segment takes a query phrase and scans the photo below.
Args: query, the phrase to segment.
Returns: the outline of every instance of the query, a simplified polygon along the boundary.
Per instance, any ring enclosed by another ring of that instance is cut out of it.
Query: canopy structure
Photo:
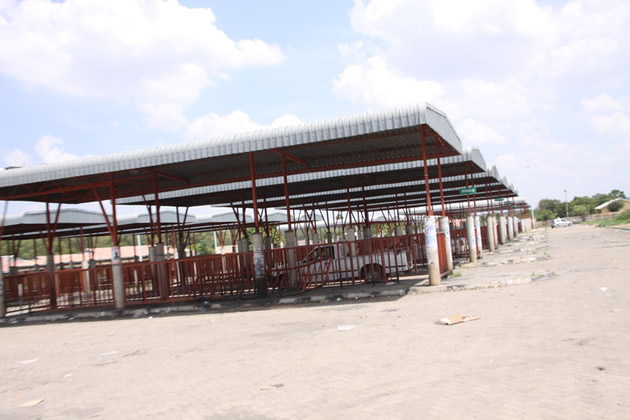
[[[360,167],[460,155],[462,144],[446,115],[431,105],[407,107],[276,129],[272,129],[225,137],[91,158],[83,158],[60,163],[13,169],[0,173],[0,200],[23,200],[72,204],[143,195],[199,186],[215,185],[347,168]]]
[[[0,200],[45,202],[45,224],[24,226],[10,222],[4,232],[0,226],[0,238],[20,239],[42,235],[46,237],[47,273],[10,276],[12,306],[22,311],[24,286],[38,285],[28,299],[34,304],[53,309],[69,305],[101,305],[114,303],[119,310],[128,302],[162,301],[212,296],[255,294],[262,297],[275,288],[309,288],[328,283],[331,278],[341,281],[397,276],[400,271],[427,270],[431,284],[438,284],[441,276],[451,272],[448,219],[442,217],[438,234],[434,213],[464,215],[471,220],[470,205],[494,211],[494,199],[513,199],[519,193],[494,167],[488,168],[479,149],[465,149],[446,115],[431,105],[417,105],[384,111],[180,144],[0,172]],[[111,266],[56,273],[52,256],[54,238],[103,234],[108,232],[113,240]],[[187,258],[185,247],[192,232],[231,229],[232,252],[224,255],[206,255]],[[150,262],[120,264],[120,235],[146,233],[151,236]],[[335,268],[310,258],[309,238],[319,244],[318,219],[326,225],[325,241],[338,247],[337,254],[351,258],[350,268]],[[401,209],[408,218],[394,229],[397,237],[373,237],[371,224],[378,214],[393,211],[397,216]],[[84,214],[66,222],[61,216],[61,205],[98,202],[103,215]],[[232,213],[205,218],[189,215],[189,208],[197,206],[231,207]],[[130,217],[117,217],[120,204],[146,206],[148,214]],[[283,247],[274,249],[272,241],[279,239],[269,226],[287,224]],[[173,242],[180,257],[174,262],[164,261],[164,244]],[[304,245],[299,244],[297,232],[291,224],[303,221]],[[480,218],[474,218],[478,244],[482,244]],[[515,219],[509,216],[506,223],[510,231],[519,229]],[[373,262],[355,261],[359,254],[368,256]],[[105,211],[104,200],[111,200],[111,215]],[[420,225],[411,215],[427,215]],[[373,259],[386,257],[390,260],[375,264]],[[175,211],[162,211],[163,206],[174,206]],[[253,235],[246,231],[247,226],[256,227]],[[458,251],[463,256],[469,251],[459,246]],[[513,209],[508,205],[497,205],[497,209]],[[273,208],[283,209],[283,214],[272,213]],[[50,210],[51,203],[58,204],[56,212]],[[491,234],[490,223],[483,228]]]

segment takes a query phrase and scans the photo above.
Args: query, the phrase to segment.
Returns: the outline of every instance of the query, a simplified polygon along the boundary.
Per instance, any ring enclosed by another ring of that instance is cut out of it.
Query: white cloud
[[[6,154],[4,158],[6,166],[10,166],[21,167],[30,165],[31,161],[30,156],[26,153],[19,149],[15,149],[10,152]]]
[[[593,127],[601,135],[613,137],[625,137],[630,136],[630,100],[623,98],[614,98],[606,94],[601,94],[592,99],[582,99],[581,103]]]
[[[246,113],[240,110],[236,110],[226,115],[221,115],[214,113],[210,113],[194,120],[188,125],[184,136],[191,139],[200,139],[221,137],[273,127],[280,127],[302,123],[297,116],[290,114],[285,114],[275,119],[268,125],[257,123],[251,120],[250,116]]]
[[[34,147],[36,158],[21,149],[15,149],[4,156],[5,163],[9,166],[27,166],[40,163],[55,163],[78,158],[78,156],[64,151],[64,141],[57,137],[50,135],[44,135],[38,139]]]
[[[616,112],[611,115],[598,115],[591,118],[592,123],[598,132],[606,135],[617,136],[630,136],[630,116],[620,112]]]
[[[461,136],[466,139],[467,143],[477,146],[492,144],[503,144],[507,142],[506,138],[500,134],[494,129],[487,125],[481,122],[471,118],[462,119],[457,126],[457,129]]]
[[[298,117],[292,114],[283,114],[283,115],[273,120],[271,124],[271,127],[282,127],[296,125],[301,124],[302,122]]]
[[[62,162],[64,161],[78,158],[78,156],[63,151],[63,140],[53,136],[45,135],[39,139],[35,146],[35,150],[39,157],[41,162],[44,163]]]
[[[188,8],[179,4],[177,0],[113,0],[98,2],[79,0],[69,0],[59,3],[48,0],[26,0],[18,3],[3,2],[0,11],[0,72],[17,79],[32,88],[42,87],[75,96],[103,98],[111,100],[134,103],[145,113],[150,124],[159,127],[185,124],[182,114],[184,108],[196,100],[201,90],[227,77],[230,70],[245,68],[276,65],[285,60],[281,48],[256,39],[234,41],[216,26],[214,13],[208,8]]]
[[[445,92],[441,85],[437,82],[420,80],[402,75],[389,67],[383,58],[375,56],[370,58],[363,64],[347,66],[337,79],[333,83],[333,89],[336,95],[356,103],[363,103],[368,105],[389,106],[403,105],[424,102],[438,102]]]
[[[626,109],[630,109],[630,103],[625,103],[606,94],[601,94],[596,97],[592,99],[582,99],[581,103],[582,103],[584,110],[589,113],[606,112],[611,112],[622,111]]]

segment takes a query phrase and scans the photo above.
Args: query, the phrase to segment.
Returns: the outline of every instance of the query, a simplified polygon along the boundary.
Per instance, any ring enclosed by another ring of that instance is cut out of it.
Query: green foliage
[[[625,193],[622,191],[616,189],[612,189],[610,193],[606,194],[595,194],[593,197],[597,204],[596,203],[597,206],[609,201],[613,200],[617,198],[626,198]]]
[[[622,190],[613,189],[610,193],[606,194],[599,193],[592,196],[575,197],[568,204],[570,216],[584,216],[595,213],[595,208],[600,205],[608,201],[614,200],[616,198],[625,198],[625,194]],[[536,210],[536,217],[540,220],[548,220],[557,217],[567,217],[567,203],[558,200],[545,198],[539,201],[538,207]]]
[[[618,215],[617,215],[615,219],[621,221],[626,222],[630,222],[630,208],[629,210],[625,210]]]
[[[588,214],[590,214],[589,209],[587,206],[583,205],[577,205],[572,207],[572,209],[571,214],[577,216],[585,216]]]
[[[624,207],[624,202],[621,200],[617,201],[614,201],[610,203],[607,207],[610,212],[616,212],[620,210]]]
[[[547,209],[543,209],[541,210],[537,210],[536,213],[536,218],[539,220],[545,221],[553,219],[557,216],[556,215],[553,211]]]
[[[583,216],[595,213],[595,208],[598,205],[594,198],[585,196],[583,197],[576,197],[570,202],[571,214],[574,215]]]
[[[538,209],[543,210],[548,210],[555,213],[557,207],[562,204],[559,200],[551,199],[543,199],[539,201]]]

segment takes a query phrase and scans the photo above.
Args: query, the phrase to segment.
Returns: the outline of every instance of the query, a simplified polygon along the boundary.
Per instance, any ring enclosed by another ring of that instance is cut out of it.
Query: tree
[[[610,203],[607,207],[607,209],[611,212],[616,212],[622,209],[624,205],[623,201],[621,200],[617,200],[619,201],[614,201]]]
[[[589,208],[585,205],[577,205],[572,207],[572,214],[574,215],[583,217],[590,213],[589,212]]]
[[[555,212],[558,205],[562,205],[562,204],[559,200],[551,199],[541,199],[539,202],[538,209],[543,210],[548,210],[554,212]]]
[[[536,211],[536,216],[537,220],[547,221],[548,220],[554,219],[557,215],[552,211],[548,209],[540,209]]]
[[[575,197],[569,204],[571,209],[571,213],[580,216],[584,216],[588,214],[592,214],[595,213],[595,209],[598,205],[595,199],[585,196],[583,197]],[[578,210],[578,206],[580,209]],[[586,211],[586,213],[583,212]]]
[[[625,193],[622,191],[615,189],[613,189],[608,195],[612,198],[610,199],[621,198],[626,198]]]

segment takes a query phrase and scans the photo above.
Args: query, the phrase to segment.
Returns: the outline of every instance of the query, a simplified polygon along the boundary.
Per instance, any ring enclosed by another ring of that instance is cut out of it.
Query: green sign
[[[459,190],[459,194],[475,194],[477,191],[476,187],[466,187],[468,188],[463,188]]]
[[[499,202],[501,202],[505,200],[505,198],[495,198],[494,201]]]

